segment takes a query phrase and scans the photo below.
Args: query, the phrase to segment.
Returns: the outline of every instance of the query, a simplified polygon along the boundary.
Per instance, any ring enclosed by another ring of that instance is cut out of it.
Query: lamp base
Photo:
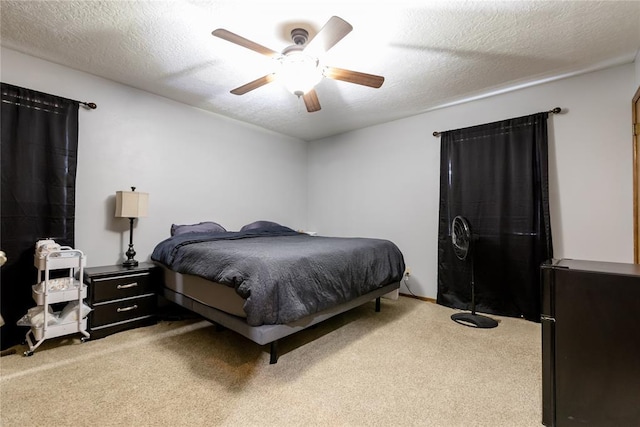
[[[135,267],[139,264],[137,260],[133,259],[128,259],[121,264],[125,267],[131,268],[129,267]]]
[[[451,316],[451,319],[457,323],[466,326],[485,329],[486,328],[493,328],[498,326],[498,322],[490,317],[479,315],[472,313],[456,313]]]
[[[133,224],[134,218],[130,218],[130,240],[128,249],[126,253],[127,260],[123,262],[123,267],[133,267],[138,266],[138,261],[135,260],[136,251],[134,250],[133,239]]]

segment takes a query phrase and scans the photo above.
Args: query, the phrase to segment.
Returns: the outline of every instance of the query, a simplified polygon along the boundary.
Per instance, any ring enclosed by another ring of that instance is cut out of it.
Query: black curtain
[[[539,267],[542,262],[552,257],[552,245],[548,198],[548,161],[547,112],[533,115],[441,133],[441,165],[438,252],[438,303],[449,307],[467,310],[471,308],[471,259],[459,260],[454,253],[451,238],[451,225],[454,217],[460,215],[468,219],[474,239],[472,251],[475,279],[475,298],[477,311],[507,316],[520,317],[535,321],[540,320],[540,292]]]
[[[63,245],[74,246],[75,190],[78,138],[78,102],[7,84],[2,83],[1,132],[1,211],[0,240],[1,248],[7,255],[8,261],[0,270],[1,276],[0,287],[1,293],[0,310],[6,324],[0,328],[0,341],[3,350],[22,341],[28,329],[16,326],[16,322],[34,303],[31,296],[31,286],[37,282],[37,272],[33,260],[36,240],[49,237]]]

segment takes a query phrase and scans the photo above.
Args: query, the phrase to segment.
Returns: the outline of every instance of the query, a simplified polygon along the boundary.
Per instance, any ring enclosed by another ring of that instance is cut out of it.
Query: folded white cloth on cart
[[[47,321],[47,325],[51,326],[52,325],[70,323],[78,320],[78,313],[80,312],[81,318],[84,319],[92,310],[92,308],[84,303],[81,306],[79,311],[78,308],[78,301],[71,301],[59,312],[54,312],[50,305],[48,308]],[[44,325],[44,313],[43,306],[37,306],[29,309],[27,313],[22,318],[18,320],[17,325],[40,328]]]
[[[69,277],[62,277],[64,278],[51,279],[47,282],[48,284],[48,292],[55,291],[61,291],[77,287],[73,279]],[[43,293],[44,291],[45,281],[42,281],[35,286],[35,291],[39,293]]]
[[[64,307],[60,314],[59,319],[59,323],[66,323],[78,320],[78,301],[71,301]],[[81,318],[86,318],[93,309],[87,305],[82,303],[80,310]]]
[[[17,325],[20,326],[30,326],[38,328],[42,327],[44,323],[44,311],[43,306],[37,306],[29,309],[27,313],[23,317],[18,320]],[[51,306],[49,306],[47,317],[47,325],[53,325],[58,323],[59,319],[57,314],[53,312]]]

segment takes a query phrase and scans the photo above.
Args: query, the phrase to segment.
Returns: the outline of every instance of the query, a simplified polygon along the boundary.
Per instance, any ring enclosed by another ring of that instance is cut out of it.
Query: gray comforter
[[[234,287],[239,295],[246,300],[244,307],[249,325],[256,326],[263,324],[284,324],[350,300],[388,284],[400,281],[404,272],[405,266],[402,254],[395,244],[386,240],[363,238],[346,238],[314,237],[296,232],[286,227],[271,227],[243,232],[209,233],[194,233],[171,237],[158,244],[151,258],[180,273],[195,275]]]

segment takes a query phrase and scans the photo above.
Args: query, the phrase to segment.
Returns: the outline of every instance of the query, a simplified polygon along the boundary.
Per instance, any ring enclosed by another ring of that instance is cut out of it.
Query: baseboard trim
[[[399,295],[402,296],[410,298],[416,299],[427,302],[433,303],[437,303],[436,299],[431,298],[427,297],[423,297],[410,294],[408,294],[400,292]]]

